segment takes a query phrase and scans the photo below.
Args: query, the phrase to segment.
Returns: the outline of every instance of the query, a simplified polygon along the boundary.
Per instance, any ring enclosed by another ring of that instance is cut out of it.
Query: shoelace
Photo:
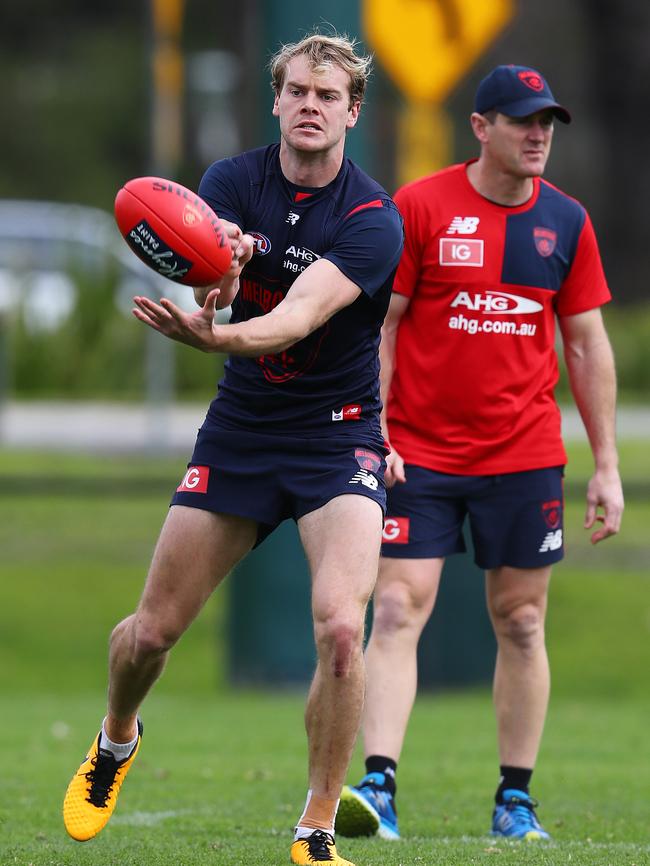
[[[120,765],[111,755],[105,755],[100,753],[91,759],[93,769],[84,775],[90,784],[88,794],[86,800],[96,807],[101,808],[105,808],[114,784],[116,774],[119,769]]]
[[[524,820],[534,826],[537,822],[536,815],[534,810],[539,805],[538,801],[531,799],[523,800],[519,798],[513,798],[504,804],[507,811],[514,814],[519,818]]]
[[[335,844],[334,836],[324,831],[316,830],[309,836],[305,840],[308,846],[310,858],[317,862],[328,861],[333,861],[334,859],[331,849]]]

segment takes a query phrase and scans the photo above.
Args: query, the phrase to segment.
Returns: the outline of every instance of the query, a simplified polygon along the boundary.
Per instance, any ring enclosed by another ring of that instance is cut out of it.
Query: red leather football
[[[147,265],[162,276],[186,285],[203,287],[218,281],[230,268],[232,257],[231,247],[223,225],[214,211],[193,191],[173,181],[157,177],[139,177],[130,180],[117,192],[114,208],[115,218],[122,235],[133,252]]]

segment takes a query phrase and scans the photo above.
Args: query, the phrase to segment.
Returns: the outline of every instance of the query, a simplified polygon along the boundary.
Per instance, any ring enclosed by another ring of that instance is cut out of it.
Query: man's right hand
[[[404,483],[406,480],[404,465],[404,461],[391,445],[391,452],[385,457],[387,466],[384,478],[386,486],[388,489],[396,484],[394,483]]]
[[[231,242],[232,256],[232,261],[231,266],[224,276],[223,281],[237,279],[246,263],[250,260],[253,254],[255,242],[254,238],[248,234],[244,234],[237,224],[222,220],[226,233]]]
[[[216,308],[221,309],[231,304],[239,288],[239,277],[244,266],[252,257],[255,246],[255,239],[250,235],[244,234],[237,224],[222,219],[225,232],[230,241],[232,253],[232,259],[230,267],[220,280],[209,286],[194,288],[194,295],[196,303],[201,307],[205,305],[208,294],[215,288],[220,288]]]

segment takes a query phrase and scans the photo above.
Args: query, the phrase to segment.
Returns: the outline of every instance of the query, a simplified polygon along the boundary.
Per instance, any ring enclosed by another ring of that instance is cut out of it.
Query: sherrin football
[[[157,177],[139,177],[130,180],[117,192],[114,208],[115,218],[121,233],[129,247],[145,264],[166,278],[189,286],[204,287],[218,281],[230,268],[232,257],[231,246],[223,225],[216,213],[193,191],[173,181]]]

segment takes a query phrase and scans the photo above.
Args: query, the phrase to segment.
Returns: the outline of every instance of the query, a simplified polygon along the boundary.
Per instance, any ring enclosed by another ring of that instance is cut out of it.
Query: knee
[[[130,649],[131,663],[139,664],[153,657],[164,655],[176,642],[180,636],[175,634],[172,629],[167,628],[161,623],[139,615],[135,614],[118,625],[114,630],[111,637],[111,642],[126,640]]]
[[[416,593],[405,583],[393,583],[388,587],[377,590],[373,603],[373,637],[388,638],[409,632],[415,632],[419,634],[430,614],[433,604],[433,599],[428,595],[424,596]]]
[[[521,651],[525,652],[534,650],[544,643],[544,610],[535,603],[526,603],[497,613],[493,615],[493,619],[497,636],[500,641],[507,641]]]
[[[354,621],[350,619],[345,619],[338,614],[334,614],[315,622],[315,638],[319,660],[336,678],[344,678],[350,673],[355,661],[361,658],[363,650],[363,620]]]

